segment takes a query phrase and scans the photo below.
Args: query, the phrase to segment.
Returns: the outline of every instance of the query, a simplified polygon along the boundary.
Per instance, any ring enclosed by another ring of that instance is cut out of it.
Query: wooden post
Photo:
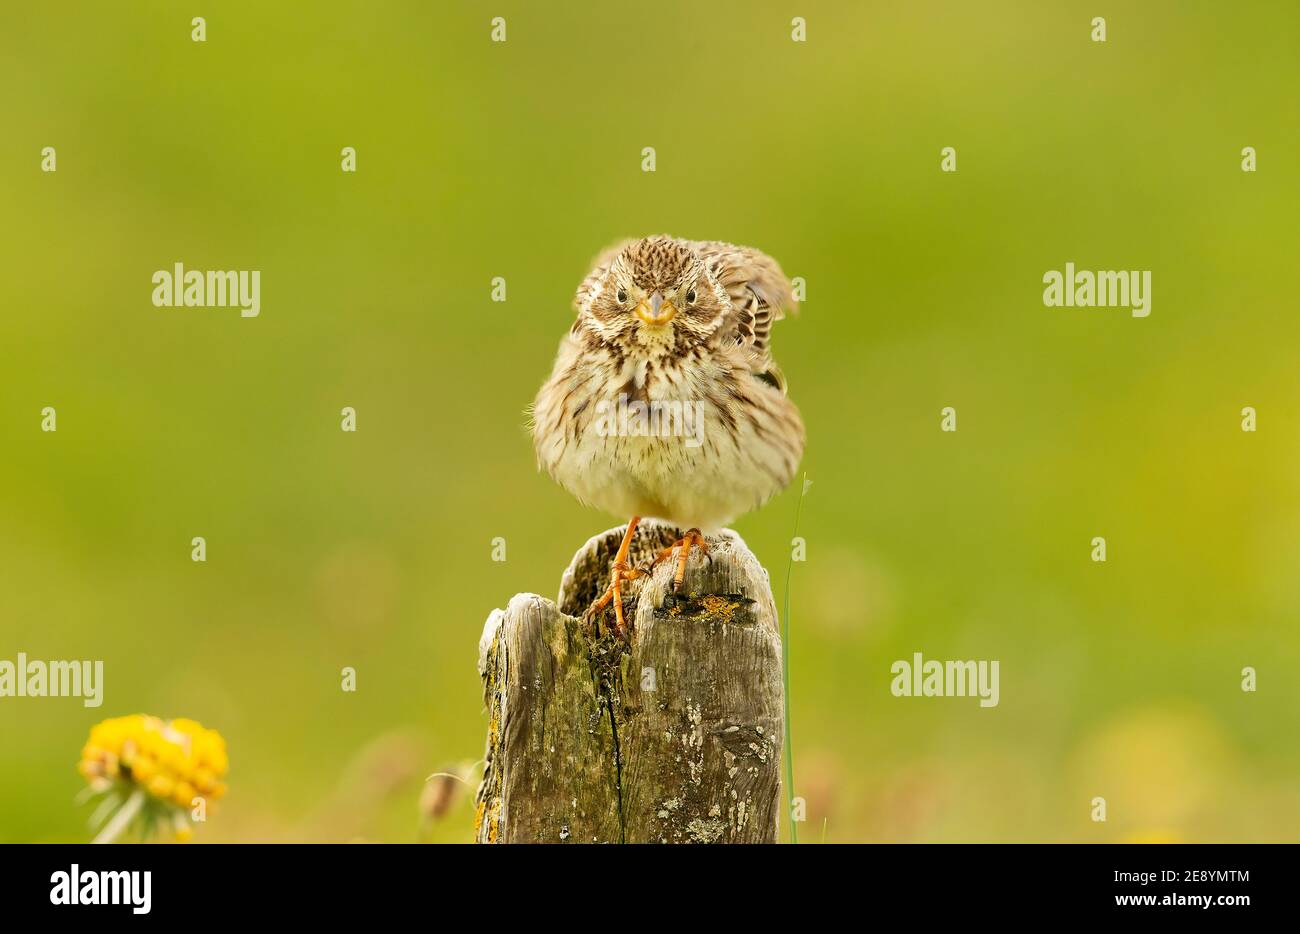
[[[692,553],[680,596],[672,596],[670,560],[627,588],[633,636],[629,647],[608,632],[592,636],[579,617],[608,583],[610,564],[626,528],[619,526],[591,539],[576,555],[562,579],[557,604],[533,594],[520,594],[489,616],[481,639],[479,665],[489,719],[485,774],[477,795],[476,834],[477,842],[775,842],[778,826],[783,719],[782,661],[777,615],[766,572],[734,531],[709,538],[712,561]],[[643,521],[637,532],[632,558],[638,567],[681,534],[671,526]]]

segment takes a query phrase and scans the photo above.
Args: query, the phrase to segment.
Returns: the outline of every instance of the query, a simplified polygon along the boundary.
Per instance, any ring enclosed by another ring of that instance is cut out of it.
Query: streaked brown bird
[[[630,519],[612,568],[610,585],[588,612],[598,617],[612,602],[617,632],[626,638],[622,584],[647,572],[628,566],[629,551],[641,517],[657,517],[689,531],[655,558],[654,564],[678,552],[673,586],[680,588],[692,546],[708,553],[702,530],[713,531],[765,502],[792,480],[804,449],[804,428],[768,346],[772,323],[797,307],[790,283],[775,260],[755,249],[716,241],[693,241],[657,236],[619,244],[603,253],[576,292],[577,317],[560,346],[554,368],[532,406],[532,434],[540,467],[581,502]]]

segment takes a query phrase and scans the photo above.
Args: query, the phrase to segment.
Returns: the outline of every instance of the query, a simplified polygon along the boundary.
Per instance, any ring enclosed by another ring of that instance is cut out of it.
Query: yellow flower
[[[154,776],[147,784],[147,788],[150,793],[161,800],[166,800],[170,799],[175,784],[172,778],[163,772]]]
[[[131,779],[136,783],[146,785],[159,774],[160,769],[157,763],[149,757],[144,755],[137,755],[131,762],[129,766]]]
[[[172,793],[172,797],[175,803],[186,808],[190,807],[193,798],[195,794],[194,786],[187,782],[183,780],[177,782]]]
[[[210,794],[216,786],[216,779],[214,773],[210,770],[204,767],[200,767],[195,771],[194,778],[194,784],[199,793],[206,795]]]
[[[179,839],[188,839],[193,834],[189,810],[195,795],[202,795],[211,803],[225,794],[224,776],[229,766],[223,736],[186,717],[168,721],[140,714],[104,720],[92,727],[77,767],[90,786],[88,793],[118,792],[125,803],[118,809],[132,820],[142,809],[167,818]],[[126,822],[108,821],[118,833]]]

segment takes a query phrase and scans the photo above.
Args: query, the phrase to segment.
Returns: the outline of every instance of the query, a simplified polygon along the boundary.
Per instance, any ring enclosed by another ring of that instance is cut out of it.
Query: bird
[[[793,288],[776,260],[756,249],[720,241],[695,241],[662,235],[620,242],[601,253],[575,293],[576,317],[560,344],[552,370],[531,407],[531,433],[539,468],[581,502],[629,521],[611,568],[609,585],[585,615],[599,620],[612,602],[616,634],[628,639],[622,587],[650,570],[630,567],[628,558],[638,523],[644,518],[662,519],[686,533],[655,556],[650,568],[677,553],[673,589],[679,592],[692,548],[708,555],[706,535],[760,506],[790,484],[802,457],[806,430],[769,347],[772,323],[798,310]]]

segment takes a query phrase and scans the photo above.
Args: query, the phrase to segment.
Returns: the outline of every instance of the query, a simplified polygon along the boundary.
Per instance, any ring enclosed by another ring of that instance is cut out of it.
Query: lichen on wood
[[[776,838],[783,734],[781,652],[777,617],[766,572],[734,531],[709,537],[710,555],[692,554],[681,592],[672,593],[672,561],[627,587],[625,607],[633,634],[626,644],[607,629],[594,633],[580,615],[602,590],[625,526],[595,536],[577,553],[563,577],[557,601],[522,593],[488,617],[481,642],[479,666],[489,720],[485,774],[477,795],[475,839],[480,842],[774,842]],[[642,564],[680,534],[666,524],[642,522],[632,554],[633,564]]]

